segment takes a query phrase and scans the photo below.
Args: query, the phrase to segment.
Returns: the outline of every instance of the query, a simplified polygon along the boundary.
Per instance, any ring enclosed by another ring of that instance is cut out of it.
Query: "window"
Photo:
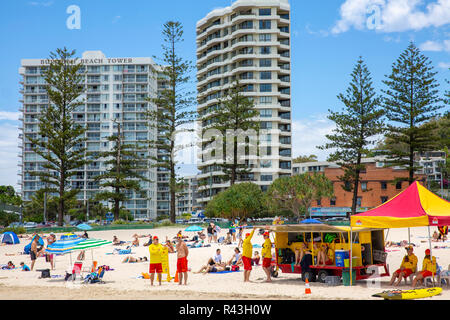
[[[400,181],[396,183],[396,188],[397,190],[401,190],[402,188],[402,182]]]
[[[331,200],[330,198],[330,206],[336,206],[336,198],[332,198]]]
[[[279,164],[280,169],[291,169],[291,162],[289,161],[280,161],[280,166]]]
[[[272,92],[272,84],[261,84],[260,87],[260,92]]]
[[[270,54],[271,52],[271,47],[263,46],[265,47],[261,47],[260,50],[260,54],[265,55]]]
[[[272,65],[272,60],[270,59],[260,59],[260,67],[271,67]]]
[[[271,34],[260,34],[259,37],[259,41],[262,42],[270,42],[271,40]]]
[[[260,28],[258,29],[264,30],[271,29],[271,21],[269,20],[260,20]]]
[[[362,197],[357,197],[357,199],[356,203],[357,207],[361,207],[362,201]]]
[[[261,168],[271,168],[272,166],[272,162],[269,160],[264,160],[262,161],[261,162]]]
[[[268,118],[272,117],[272,109],[263,109],[261,110],[260,111],[260,117],[264,118]]]
[[[272,73],[270,72],[260,72],[260,79],[263,80],[268,80],[272,79]]]
[[[317,201],[317,206],[321,206],[322,204],[321,203],[321,199],[320,199],[318,200]]]
[[[260,97],[260,104],[272,104],[273,100],[272,101],[272,97]]]
[[[363,182],[362,181],[361,186],[362,191],[367,191],[368,190],[367,183],[368,182]]]
[[[272,122],[266,122],[262,121],[264,122],[260,122],[260,128],[263,129],[272,129]]]
[[[383,181],[381,183],[381,190],[387,190],[387,182]]]
[[[261,181],[273,181],[273,176],[271,175],[261,175]]]
[[[386,196],[382,196],[381,198],[381,202],[382,204],[388,201],[388,197]]]
[[[271,14],[271,8],[262,8],[260,9],[259,10],[259,15],[262,16],[270,16]]]

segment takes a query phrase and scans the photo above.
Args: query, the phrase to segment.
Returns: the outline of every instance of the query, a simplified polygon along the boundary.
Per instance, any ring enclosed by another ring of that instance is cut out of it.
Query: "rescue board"
[[[383,298],[386,300],[405,300],[420,299],[434,296],[439,294],[442,292],[442,288],[438,287],[421,289],[407,290],[396,290],[384,291],[380,293],[373,295],[373,297]]]

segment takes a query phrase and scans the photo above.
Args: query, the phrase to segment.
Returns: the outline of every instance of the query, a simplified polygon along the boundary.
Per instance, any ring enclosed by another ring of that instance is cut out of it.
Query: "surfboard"
[[[407,290],[394,290],[384,291],[380,293],[373,295],[373,297],[383,298],[386,300],[405,300],[420,299],[434,296],[439,294],[442,292],[442,288],[438,287],[421,289]]]

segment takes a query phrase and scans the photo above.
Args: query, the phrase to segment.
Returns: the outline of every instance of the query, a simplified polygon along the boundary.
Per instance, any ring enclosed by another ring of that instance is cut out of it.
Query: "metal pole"
[[[350,272],[350,286],[352,286],[352,234],[353,236],[352,231],[352,225],[350,224],[350,254],[349,260]]]
[[[411,243],[410,232],[410,228],[408,228],[408,245],[412,244]]]
[[[87,199],[87,220],[85,221],[89,221],[89,199]]]
[[[47,191],[45,191],[44,194],[44,204],[43,219],[44,224],[46,224],[47,208]]]

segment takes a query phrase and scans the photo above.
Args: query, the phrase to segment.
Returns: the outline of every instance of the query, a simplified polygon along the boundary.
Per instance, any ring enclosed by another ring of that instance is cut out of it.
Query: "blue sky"
[[[328,109],[338,110],[342,107],[336,96],[345,90],[349,81],[349,76],[358,57],[363,56],[372,74],[375,87],[379,90],[384,87],[381,82],[390,71],[391,65],[408,45],[413,40],[433,62],[442,91],[449,88],[444,79],[450,79],[450,0],[314,0],[290,0],[292,13],[292,75],[294,155],[316,153],[322,161],[326,159],[326,153],[314,147],[325,142],[324,135],[332,130],[333,126],[326,118]],[[0,52],[0,66],[2,73],[0,79],[0,184],[17,185],[17,149],[19,94],[19,79],[18,70],[21,59],[48,57],[49,52],[64,46],[76,50],[79,54],[87,50],[101,50],[109,57],[159,56],[161,52],[161,31],[163,23],[169,20],[178,20],[184,25],[185,41],[179,51],[186,58],[195,62],[195,23],[213,9],[229,5],[231,0],[162,0],[13,0],[0,3],[0,38],[2,45]],[[66,11],[70,5],[78,5],[81,11],[81,30],[69,30],[65,24],[69,16]]]

